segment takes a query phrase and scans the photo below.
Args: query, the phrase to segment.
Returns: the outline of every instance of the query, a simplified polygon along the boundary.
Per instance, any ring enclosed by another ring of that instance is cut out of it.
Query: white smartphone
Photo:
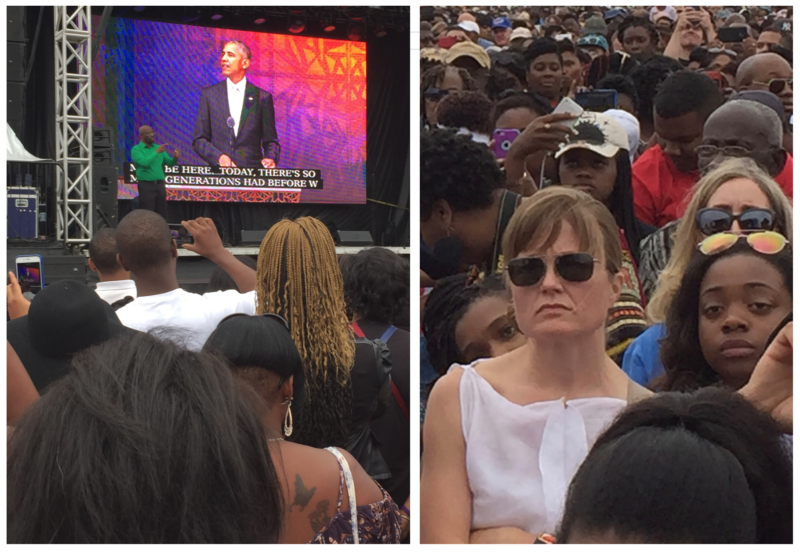
[[[34,254],[32,255],[23,255],[15,257],[16,271],[16,276],[21,286],[24,283],[29,285],[31,292],[36,293],[44,287],[43,262],[41,255]]]
[[[567,113],[573,114],[578,116],[582,114],[584,110],[577,102],[568,97],[564,97],[559,103],[556,107],[553,112],[554,114]]]

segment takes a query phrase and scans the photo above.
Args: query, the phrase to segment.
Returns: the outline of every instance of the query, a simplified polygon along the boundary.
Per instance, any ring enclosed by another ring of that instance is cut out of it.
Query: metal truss
[[[62,169],[56,171],[57,218],[56,239],[64,241],[66,245],[88,244],[92,236],[93,203],[92,192],[92,163],[91,24],[91,10],[89,6],[78,7],[54,6],[55,48],[56,143],[55,159]]]

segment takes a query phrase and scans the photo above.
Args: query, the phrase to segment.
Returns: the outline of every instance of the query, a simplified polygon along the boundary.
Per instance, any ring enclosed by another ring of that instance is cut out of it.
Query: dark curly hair
[[[694,111],[703,121],[722,104],[722,98],[718,85],[705,74],[684,70],[671,74],[662,82],[654,99],[653,104],[658,115],[665,118],[675,118]]]
[[[505,178],[492,153],[486,146],[472,141],[469,136],[458,135],[451,129],[434,129],[421,134],[420,172],[420,214],[423,221],[427,221],[437,200],[445,200],[454,211],[465,211],[490,207],[493,193],[505,184]]]
[[[556,54],[561,60],[561,52],[558,43],[552,38],[545,37],[534,40],[524,52],[524,56],[526,63],[526,70],[529,70],[531,64],[539,57],[546,54]]]
[[[639,98],[639,109],[636,117],[641,121],[653,124],[653,101],[662,82],[672,73],[683,70],[682,64],[675,59],[660,55],[655,55],[646,62],[635,68],[629,75],[635,85]]]
[[[792,491],[793,481],[791,453],[776,422],[736,393],[721,389],[707,388],[691,393],[663,393],[629,406],[597,440],[570,484],[558,533],[558,542],[568,544],[578,535],[614,535],[619,542],[634,541],[649,543],[792,543]]]
[[[609,89],[616,90],[620,94],[624,94],[630,97],[634,104],[634,111],[638,113],[639,107],[639,97],[634,82],[630,77],[619,74],[608,74],[596,83],[596,89]]]
[[[454,129],[465,128],[473,132],[485,134],[489,132],[489,126],[492,103],[483,93],[476,91],[462,91],[448,94],[440,101],[436,111],[436,120],[440,125]]]
[[[425,110],[425,96],[424,94],[427,89],[432,87],[437,88],[441,83],[447,71],[455,71],[462,80],[464,86],[464,90],[477,90],[477,86],[474,80],[470,74],[466,69],[456,67],[451,65],[437,64],[424,72],[421,77],[421,112],[424,116]]]
[[[480,299],[494,295],[509,295],[502,277],[498,275],[490,275],[480,282],[466,286],[467,274],[459,274],[439,279],[426,300],[422,326],[431,365],[440,375],[444,375],[452,364],[465,362],[462,352],[457,347],[455,337],[455,328],[470,306]]]
[[[781,252],[771,255],[766,255],[756,252],[741,239],[737,244],[720,254],[708,256],[696,251],[687,267],[678,290],[672,301],[665,323],[667,336],[661,341],[660,355],[665,369],[665,375],[654,382],[654,387],[668,391],[688,391],[721,383],[721,379],[706,360],[702,352],[699,336],[699,293],[702,281],[709,269],[719,260],[740,255],[750,255],[764,260],[773,266],[783,277],[788,290],[792,293],[792,283],[793,267],[791,246],[787,245]]]
[[[345,301],[350,312],[358,317],[402,327],[409,327],[409,299],[410,279],[409,264],[404,258],[385,248],[375,247],[363,250],[354,255],[340,255],[339,264],[343,276]]]
[[[224,361],[210,354],[190,351],[149,334],[135,332],[87,349],[73,357],[69,373],[58,381],[24,414],[9,441],[7,470],[8,542],[14,543],[280,543],[285,504],[262,419],[263,405],[252,390],[235,381]]]
[[[620,43],[624,45],[624,34],[628,29],[638,27],[643,28],[649,33],[650,40],[655,48],[659,42],[659,36],[654,26],[647,18],[632,16],[628,16],[621,21],[617,30],[617,36]]]

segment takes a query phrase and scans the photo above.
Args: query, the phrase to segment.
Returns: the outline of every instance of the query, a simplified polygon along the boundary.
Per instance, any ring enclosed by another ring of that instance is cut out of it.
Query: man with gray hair
[[[774,179],[791,200],[793,193],[793,166],[792,157],[782,148],[783,134],[782,122],[774,110],[758,102],[747,100],[733,100],[724,104],[711,114],[704,125],[702,144],[697,148],[698,166],[703,173],[707,172],[728,157],[747,157],[752,159]]]
[[[220,58],[221,71],[226,80],[203,89],[201,95],[192,142],[192,146],[196,153],[212,166],[231,167],[274,168],[279,161],[280,147],[275,126],[274,108],[272,95],[246,79],[246,73],[251,65],[251,49],[240,40],[229,40],[223,46]]]

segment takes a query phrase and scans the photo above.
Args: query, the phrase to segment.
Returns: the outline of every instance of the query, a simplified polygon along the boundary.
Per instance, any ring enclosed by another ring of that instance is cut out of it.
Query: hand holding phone
[[[13,272],[8,272],[7,299],[7,306],[9,318],[12,320],[27,315],[31,303],[25,298],[16,277]]]
[[[15,260],[16,268],[16,276],[20,284],[29,284],[31,291],[35,294],[45,286],[42,268],[43,261],[40,255],[36,254],[34,255],[25,255],[17,256]]]
[[[510,148],[515,139],[520,135],[520,131],[516,129],[495,129],[493,133],[493,140],[492,149],[497,159],[505,159]]]

